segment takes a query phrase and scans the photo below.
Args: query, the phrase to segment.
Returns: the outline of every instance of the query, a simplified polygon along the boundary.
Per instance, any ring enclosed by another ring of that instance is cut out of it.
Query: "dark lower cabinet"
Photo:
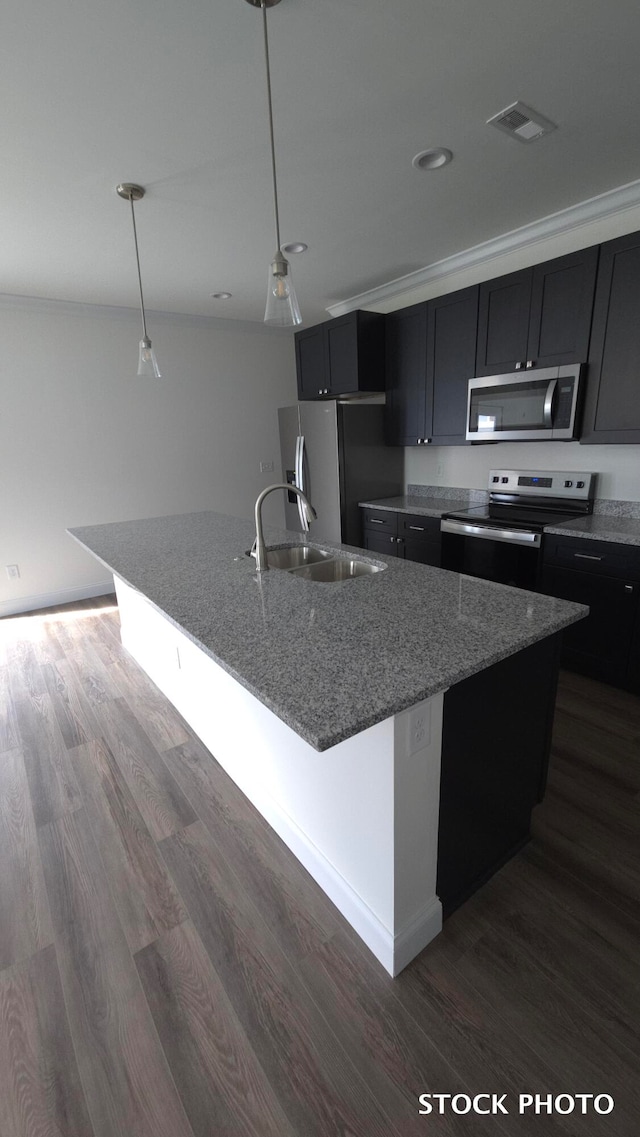
[[[531,811],[544,794],[550,746],[558,667],[558,635],[544,640],[451,687],[445,696],[442,746],[437,883],[436,889],[446,916],[473,893],[529,839]]]
[[[586,618],[563,630],[562,662],[564,666],[601,681],[640,693],[640,548],[607,542],[546,536],[541,587],[546,594],[588,605],[590,612]]]
[[[363,511],[363,546],[367,550],[438,567],[441,561],[441,547],[440,518],[422,516],[364,507]]]

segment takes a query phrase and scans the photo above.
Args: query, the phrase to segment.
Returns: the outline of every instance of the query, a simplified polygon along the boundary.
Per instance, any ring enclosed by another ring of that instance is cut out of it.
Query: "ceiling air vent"
[[[492,125],[519,140],[525,142],[530,142],[556,129],[556,125],[521,102],[517,101],[505,108],[487,121],[487,125]]]

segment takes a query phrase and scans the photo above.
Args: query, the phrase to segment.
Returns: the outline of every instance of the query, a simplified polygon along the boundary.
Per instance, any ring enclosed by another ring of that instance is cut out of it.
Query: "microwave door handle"
[[[553,424],[553,418],[552,414],[553,408],[553,403],[558,380],[555,378],[549,381],[544,401],[543,416],[543,423],[546,428],[551,428]]]

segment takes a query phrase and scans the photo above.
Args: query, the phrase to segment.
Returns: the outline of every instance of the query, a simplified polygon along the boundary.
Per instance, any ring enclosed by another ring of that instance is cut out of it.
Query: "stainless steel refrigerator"
[[[340,542],[357,546],[362,546],[359,501],[404,493],[404,449],[384,445],[384,406],[380,404],[328,401],[308,402],[278,409],[283,480],[304,490],[317,513],[317,521],[308,523],[295,493],[288,493],[285,506],[286,526],[290,530],[308,531],[313,539]]]

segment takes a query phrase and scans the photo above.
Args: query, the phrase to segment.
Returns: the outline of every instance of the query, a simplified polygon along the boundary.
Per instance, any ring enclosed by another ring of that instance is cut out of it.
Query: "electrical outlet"
[[[260,473],[272,473],[274,470],[274,463],[272,460],[260,461]]]
[[[426,704],[420,704],[410,712],[409,719],[409,753],[412,754],[427,747],[430,742],[431,725],[430,720],[430,707]]]
[[[7,577],[11,580],[15,580],[20,578],[20,573],[19,566],[16,564],[6,565],[6,569]]]

